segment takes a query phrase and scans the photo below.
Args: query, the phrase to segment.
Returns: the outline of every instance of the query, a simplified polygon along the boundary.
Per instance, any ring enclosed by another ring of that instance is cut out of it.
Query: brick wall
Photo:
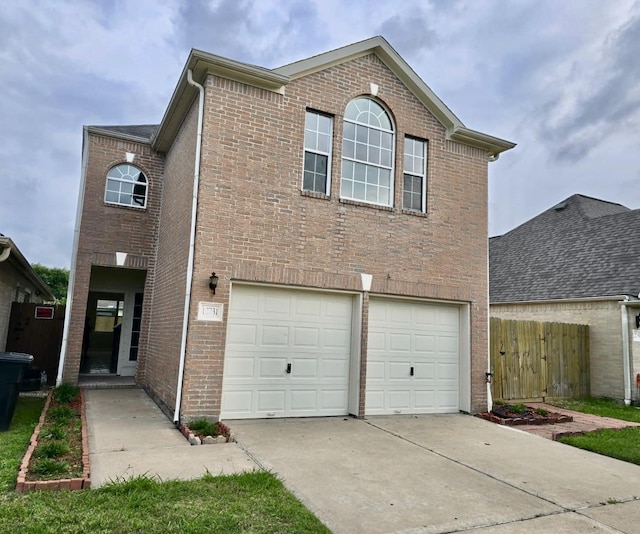
[[[620,399],[624,399],[623,361],[620,306],[617,301],[594,301],[590,302],[580,302],[525,304],[492,304],[490,308],[491,316],[507,319],[526,320],[583,324],[589,325],[590,345],[590,365],[591,395],[595,397],[605,396]]]
[[[190,230],[197,124],[197,101],[189,113],[166,158],[162,215],[158,232],[157,266],[154,279],[153,314],[150,325],[151,332],[146,370],[145,385],[150,393],[164,410],[172,415],[176,395],[186,282],[186,277]]]
[[[470,302],[471,308],[472,391],[471,404],[474,411],[486,409],[487,325],[487,163],[484,152],[446,140],[443,127],[373,54],[292,81],[282,95],[211,76],[206,81],[206,103],[193,292],[183,408],[184,417],[219,414],[221,393],[226,324],[195,322],[198,301],[212,300],[207,284],[211,270],[221,276],[215,299],[228,309],[230,280],[247,280],[327,288],[361,290],[359,272],[373,274],[372,292]],[[390,110],[396,126],[396,155],[394,208],[383,208],[339,200],[342,118],[348,101],[369,92],[370,82],[379,85],[378,99]],[[301,194],[304,118],[307,107],[335,115],[334,126],[331,196]],[[427,215],[405,214],[401,208],[403,142],[405,134],[429,140]]]
[[[80,363],[86,311],[92,265],[111,267],[115,265],[115,252],[125,252],[131,255],[124,267],[140,267],[144,265],[149,277],[145,286],[141,336],[138,357],[140,379],[144,378],[144,366],[148,336],[148,320],[151,302],[151,285],[147,282],[154,272],[156,239],[162,187],[163,157],[153,151],[148,144],[122,140],[89,132],[87,170],[84,185],[84,200],[76,261],[74,289],[64,371],[64,381],[73,383],[77,382]],[[110,168],[119,163],[126,163],[126,152],[135,154],[133,163],[143,171],[149,181],[147,207],[143,209],[109,205],[104,203],[106,177]]]

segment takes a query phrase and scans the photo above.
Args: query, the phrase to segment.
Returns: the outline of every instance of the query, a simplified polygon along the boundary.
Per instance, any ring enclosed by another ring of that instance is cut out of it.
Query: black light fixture
[[[636,314],[635,320],[636,328],[640,328],[640,314],[638,314],[637,316]]]
[[[212,272],[211,276],[209,278],[209,287],[215,296],[215,292],[218,282],[219,279],[215,272]]]

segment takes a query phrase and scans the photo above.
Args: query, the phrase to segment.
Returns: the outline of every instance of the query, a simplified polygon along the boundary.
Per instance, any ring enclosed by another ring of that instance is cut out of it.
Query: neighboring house
[[[193,49],[159,126],[96,126],[84,128],[83,169],[68,306],[59,380],[77,383],[80,373],[98,372],[133,376],[176,421],[202,416],[217,419],[474,411],[487,409],[487,165],[515,144],[466,128],[382,37],[376,37],[270,71]]]
[[[31,302],[35,303],[52,302],[55,298],[48,286],[43,282],[10,238],[0,234],[0,352],[5,351],[10,317],[13,302]]]
[[[490,312],[492,317],[585,324],[590,325],[590,345],[591,395],[613,397],[628,402],[638,398],[637,375],[640,371],[640,302],[638,296],[640,286],[640,210],[632,210],[620,205],[580,195],[573,195],[513,230],[490,240]]]

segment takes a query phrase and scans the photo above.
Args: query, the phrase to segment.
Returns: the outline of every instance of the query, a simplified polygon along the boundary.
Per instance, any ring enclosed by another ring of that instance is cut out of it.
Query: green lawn
[[[607,429],[590,432],[579,436],[560,438],[560,442],[621,460],[640,465],[640,427],[629,427],[622,429]],[[589,398],[589,399],[558,401],[552,403],[556,406],[576,411],[633,422],[640,422],[640,408],[633,406],[626,406],[614,400]]]
[[[640,407],[630,406],[626,406],[612,399],[598,398],[587,398],[589,399],[558,401],[555,401],[550,404],[563,408],[580,412],[586,413],[640,423]]]
[[[20,461],[36,423],[42,406],[42,400],[20,397],[12,427],[0,437],[0,532],[42,533],[53,532],[79,533],[92,532],[152,532],[281,533],[330,532],[327,528],[289,492],[275,476],[265,471],[218,477],[208,475],[198,480],[161,482],[142,477],[92,490],[77,491],[14,493],[13,489]]]

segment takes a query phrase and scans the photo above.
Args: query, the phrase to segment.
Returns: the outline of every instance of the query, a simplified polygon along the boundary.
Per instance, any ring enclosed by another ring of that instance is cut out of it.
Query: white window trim
[[[347,122],[356,125],[365,126],[369,128],[376,129],[382,132],[390,133],[392,137],[391,144],[392,148],[391,167],[388,167],[347,157],[341,153],[341,162],[345,160],[367,165],[383,169],[390,169],[390,203],[386,204],[345,196],[342,195],[342,168],[340,171],[340,198],[343,199],[367,204],[389,208],[394,208],[395,190],[395,165],[397,154],[397,150],[396,141],[397,143],[396,128],[392,116],[387,107],[376,99],[365,96],[353,98],[353,100],[363,98],[371,100],[380,106],[385,111],[393,129],[377,128],[349,119],[344,118],[342,123]],[[344,141],[344,132],[341,141],[341,151]]]
[[[306,132],[306,115],[309,113],[326,117],[330,119],[330,125],[329,134],[330,140],[328,153],[323,152],[318,150],[314,150],[306,148],[303,135],[303,147],[302,170],[302,179],[300,185],[301,191],[309,193],[317,193],[319,192],[306,189],[304,189],[305,155],[307,152],[315,154],[327,156],[327,170],[326,185],[324,194],[330,197],[331,187],[331,169],[333,145],[334,123],[334,118],[331,114],[324,113],[311,109],[305,109],[305,125],[304,132]]]
[[[105,204],[112,206],[117,206],[129,208],[139,209],[143,210],[147,208],[150,186],[150,181],[147,174],[138,166],[128,162],[126,163],[120,163],[111,167],[107,173],[105,180],[104,196],[103,199]],[[107,186],[110,180],[126,183],[133,183],[135,188],[136,181],[134,182],[115,177],[109,176],[110,171],[122,165],[126,165],[136,168],[145,178],[145,188],[144,203],[143,205],[135,204],[127,204],[107,200],[107,192],[108,194]]]
[[[403,173],[402,189],[403,193],[402,198],[402,209],[419,213],[426,213],[426,201],[427,179],[427,168],[429,144],[427,140],[412,136],[406,135],[404,139],[405,144],[403,148],[403,166],[404,168],[404,157],[406,153],[406,142],[409,138],[413,141],[417,141],[422,143],[424,148],[424,162],[422,170],[422,174],[411,172],[403,168]],[[420,211],[410,208],[404,206],[404,174],[419,177],[422,179],[421,197],[421,209]]]

